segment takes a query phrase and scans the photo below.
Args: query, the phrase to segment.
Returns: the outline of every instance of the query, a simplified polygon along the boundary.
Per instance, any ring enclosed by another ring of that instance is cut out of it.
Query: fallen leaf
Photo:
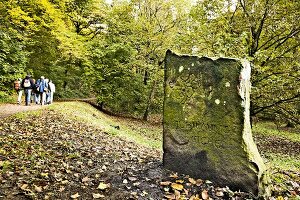
[[[131,181],[136,181],[138,179],[135,177],[129,177],[127,178]]]
[[[169,200],[177,199],[175,198],[177,197],[173,194],[167,194],[169,195],[165,195],[163,196]]]
[[[221,197],[225,196],[224,195],[223,191],[218,190],[218,192],[217,190],[215,194],[217,195],[215,196]]]
[[[104,195],[96,193],[93,193],[92,195],[94,199],[102,198],[106,197]]]
[[[203,180],[199,179],[196,180],[196,185],[199,186],[201,186],[203,184]]]
[[[175,183],[173,183],[172,182],[171,187],[176,190],[180,190],[180,191],[183,189],[183,185]]]
[[[189,193],[190,192],[186,189],[184,189],[184,192],[187,197]]]
[[[130,190],[131,188],[131,186],[126,186],[127,190]]]
[[[207,200],[205,199],[209,199],[208,191],[207,190],[203,190],[201,194],[202,198],[202,199]]]
[[[133,186],[137,186],[140,185],[140,182],[137,182],[133,183]]]
[[[143,192],[139,195],[143,197],[149,194],[145,191],[141,191]]]
[[[97,188],[97,189],[104,190],[110,187],[110,184],[106,184],[102,182],[100,182],[100,183]]]
[[[160,185],[163,186],[167,186],[171,184],[171,182],[170,181],[166,181],[164,182],[160,182]]]
[[[48,173],[41,173],[40,175],[43,177],[48,178]]]
[[[42,192],[42,187],[39,187],[35,185],[34,186],[35,191],[40,192],[38,193]]]
[[[25,190],[28,186],[28,184],[23,184],[20,188],[23,190]]]
[[[90,181],[90,178],[88,177],[84,177],[82,180],[82,182],[86,182]]]
[[[64,184],[64,185],[69,183],[69,181],[68,180],[64,180],[60,183]]]
[[[196,183],[197,183],[195,179],[191,178],[188,179],[191,184],[196,185]]]
[[[92,166],[93,165],[93,161],[91,160],[89,160],[88,163],[89,166]]]
[[[72,195],[71,196],[72,199],[75,199],[79,197],[80,196],[77,192],[76,194]]]
[[[130,194],[134,196],[137,196],[137,192],[131,192]]]
[[[61,186],[59,189],[60,192],[63,192],[65,189],[65,187]]]
[[[174,173],[169,176],[171,178],[176,178],[174,179],[178,178],[178,177],[177,173]]]
[[[148,195],[148,193],[147,192],[143,190],[143,192],[142,190],[143,194]]]
[[[184,183],[184,180],[176,180],[176,183]]]
[[[175,197],[177,199],[179,199],[180,195],[181,195],[179,191],[177,190],[174,191]]]
[[[192,195],[189,200],[200,200],[199,196],[198,195],[194,196],[196,195]]]

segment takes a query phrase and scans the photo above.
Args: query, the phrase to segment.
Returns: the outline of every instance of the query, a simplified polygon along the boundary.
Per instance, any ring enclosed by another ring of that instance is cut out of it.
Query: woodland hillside
[[[299,123],[300,69],[300,2],[296,0],[187,0],[114,0],[110,2],[103,0],[0,0],[0,101],[6,101],[13,92],[13,81],[29,73],[36,79],[42,75],[53,80],[57,88],[56,99],[69,98],[96,97],[99,106],[112,112],[124,114],[147,120],[152,115],[161,114],[163,98],[163,69],[165,52],[169,49],[180,54],[190,54],[200,56],[246,58],[252,62],[252,99],[251,114],[254,120],[263,119],[277,120],[284,126],[293,127]]]

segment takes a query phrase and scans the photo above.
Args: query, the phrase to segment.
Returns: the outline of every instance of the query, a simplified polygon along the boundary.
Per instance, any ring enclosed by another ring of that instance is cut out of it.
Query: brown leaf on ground
[[[209,199],[209,195],[207,190],[203,190],[201,194],[202,199],[207,200],[205,199]]]
[[[175,183],[172,183],[171,186],[174,190],[179,190],[179,191],[183,190],[184,186],[183,188],[183,185]]]

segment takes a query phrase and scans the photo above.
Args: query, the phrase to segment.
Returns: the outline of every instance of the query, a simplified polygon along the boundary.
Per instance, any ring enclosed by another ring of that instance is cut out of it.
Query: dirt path
[[[16,113],[21,112],[35,110],[43,108],[41,105],[33,105],[29,106],[14,104],[0,104],[0,119],[1,119]]]

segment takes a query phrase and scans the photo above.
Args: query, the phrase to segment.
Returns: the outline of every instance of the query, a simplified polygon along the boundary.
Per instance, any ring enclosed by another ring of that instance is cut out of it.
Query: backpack
[[[40,79],[38,79],[35,84],[34,87],[35,91],[39,91],[40,83]]]
[[[15,90],[20,90],[20,85],[21,85],[19,80],[15,80],[17,81],[14,81],[14,86]]]
[[[23,86],[25,87],[23,88],[28,88],[32,85],[31,84],[29,79],[25,79],[24,82]]]

